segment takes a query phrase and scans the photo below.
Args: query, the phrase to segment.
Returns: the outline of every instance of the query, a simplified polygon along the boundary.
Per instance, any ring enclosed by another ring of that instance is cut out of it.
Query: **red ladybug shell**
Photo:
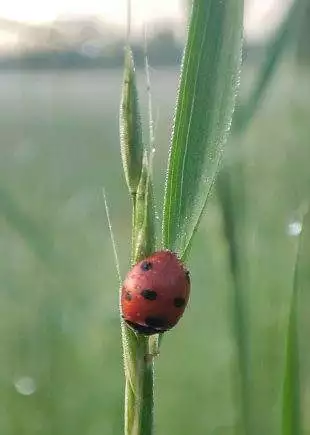
[[[190,290],[190,284],[189,273],[174,253],[170,251],[158,251],[149,257],[139,262],[129,272],[124,281],[121,293],[121,307],[123,317],[128,326],[137,332],[146,335],[150,335],[166,331],[176,325],[183,313],[188,302]]]

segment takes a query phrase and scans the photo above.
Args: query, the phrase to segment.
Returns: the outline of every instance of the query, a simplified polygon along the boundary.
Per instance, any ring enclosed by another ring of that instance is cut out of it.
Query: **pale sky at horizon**
[[[62,16],[78,16],[93,15],[100,16],[109,21],[119,24],[126,23],[127,0],[53,0],[53,2],[42,2],[42,0],[28,0],[23,3],[19,0],[11,0],[6,3],[0,3],[0,17],[20,21],[36,22],[53,21]],[[142,22],[151,18],[170,17],[182,17],[181,1],[177,0],[132,0],[132,18],[134,22]]]
[[[0,2],[0,17],[16,21],[40,23],[53,21],[60,17],[69,16],[78,16],[93,15],[104,18],[106,20],[119,25],[126,24],[126,10],[127,0],[54,0],[51,2],[45,2],[41,0],[29,0],[22,2],[19,0],[10,0],[6,2]],[[181,0],[132,0],[132,16],[133,26],[139,26],[148,21],[163,18],[173,18],[177,20],[181,20],[183,15],[184,7]],[[246,31],[258,36],[263,32],[268,31],[268,26],[272,28],[278,19],[279,11],[292,0],[249,0],[247,7]]]

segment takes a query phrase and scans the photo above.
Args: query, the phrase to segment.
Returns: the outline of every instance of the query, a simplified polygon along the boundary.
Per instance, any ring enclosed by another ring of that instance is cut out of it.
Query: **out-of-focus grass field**
[[[0,96],[2,108],[0,118],[1,143],[0,148],[0,248],[1,252],[0,273],[0,435],[97,435],[122,434],[123,406],[123,379],[118,308],[118,283],[102,198],[102,186],[106,188],[123,274],[127,272],[130,247],[130,207],[120,161],[118,137],[118,111],[122,71],[117,71],[76,72],[10,73],[0,74]],[[279,434],[281,419],[281,393],[284,365],[285,337],[297,239],[288,235],[289,224],[294,221],[301,200],[309,194],[310,180],[310,71],[298,69],[289,63],[284,63],[273,82],[260,111],[244,137],[246,169],[246,235],[248,326],[250,339],[251,389],[255,434]],[[234,435],[238,407],[234,393],[235,370],[231,310],[232,285],[228,267],[226,244],[222,234],[221,214],[214,194],[206,216],[194,243],[189,265],[192,277],[192,297],[187,313],[176,329],[166,334],[160,356],[156,362],[156,433],[160,435],[176,434],[180,435],[197,434]],[[152,74],[152,83],[156,129],[155,177],[157,198],[161,197],[177,81],[177,70],[155,70]],[[302,387],[303,407],[310,409],[310,383],[306,369],[310,362],[308,347],[309,327],[301,334],[303,383]],[[146,108],[146,86],[141,72],[139,76],[142,106]],[[245,71],[243,86],[251,80],[254,68]],[[306,293],[302,295],[305,308],[310,301]],[[310,434],[309,416],[306,425]]]

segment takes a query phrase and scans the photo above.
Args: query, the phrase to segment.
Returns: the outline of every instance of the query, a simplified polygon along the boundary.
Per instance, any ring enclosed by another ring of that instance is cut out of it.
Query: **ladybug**
[[[145,335],[151,335],[165,332],[175,326],[181,317],[188,302],[190,291],[190,280],[189,273],[178,258],[175,253],[167,250],[157,252],[137,263],[128,273],[124,281],[121,292],[121,304],[122,316],[127,325],[137,333]]]

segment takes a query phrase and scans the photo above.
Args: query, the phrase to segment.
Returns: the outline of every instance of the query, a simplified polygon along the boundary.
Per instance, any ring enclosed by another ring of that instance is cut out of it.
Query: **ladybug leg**
[[[150,364],[157,355],[158,355],[160,354],[153,355],[155,354],[145,354],[144,359],[145,362]]]
[[[149,354],[148,352],[145,356],[145,361],[147,362],[151,362],[155,357],[159,356],[160,352],[159,347],[160,336],[164,333],[158,333],[158,334],[150,336],[149,341]]]

